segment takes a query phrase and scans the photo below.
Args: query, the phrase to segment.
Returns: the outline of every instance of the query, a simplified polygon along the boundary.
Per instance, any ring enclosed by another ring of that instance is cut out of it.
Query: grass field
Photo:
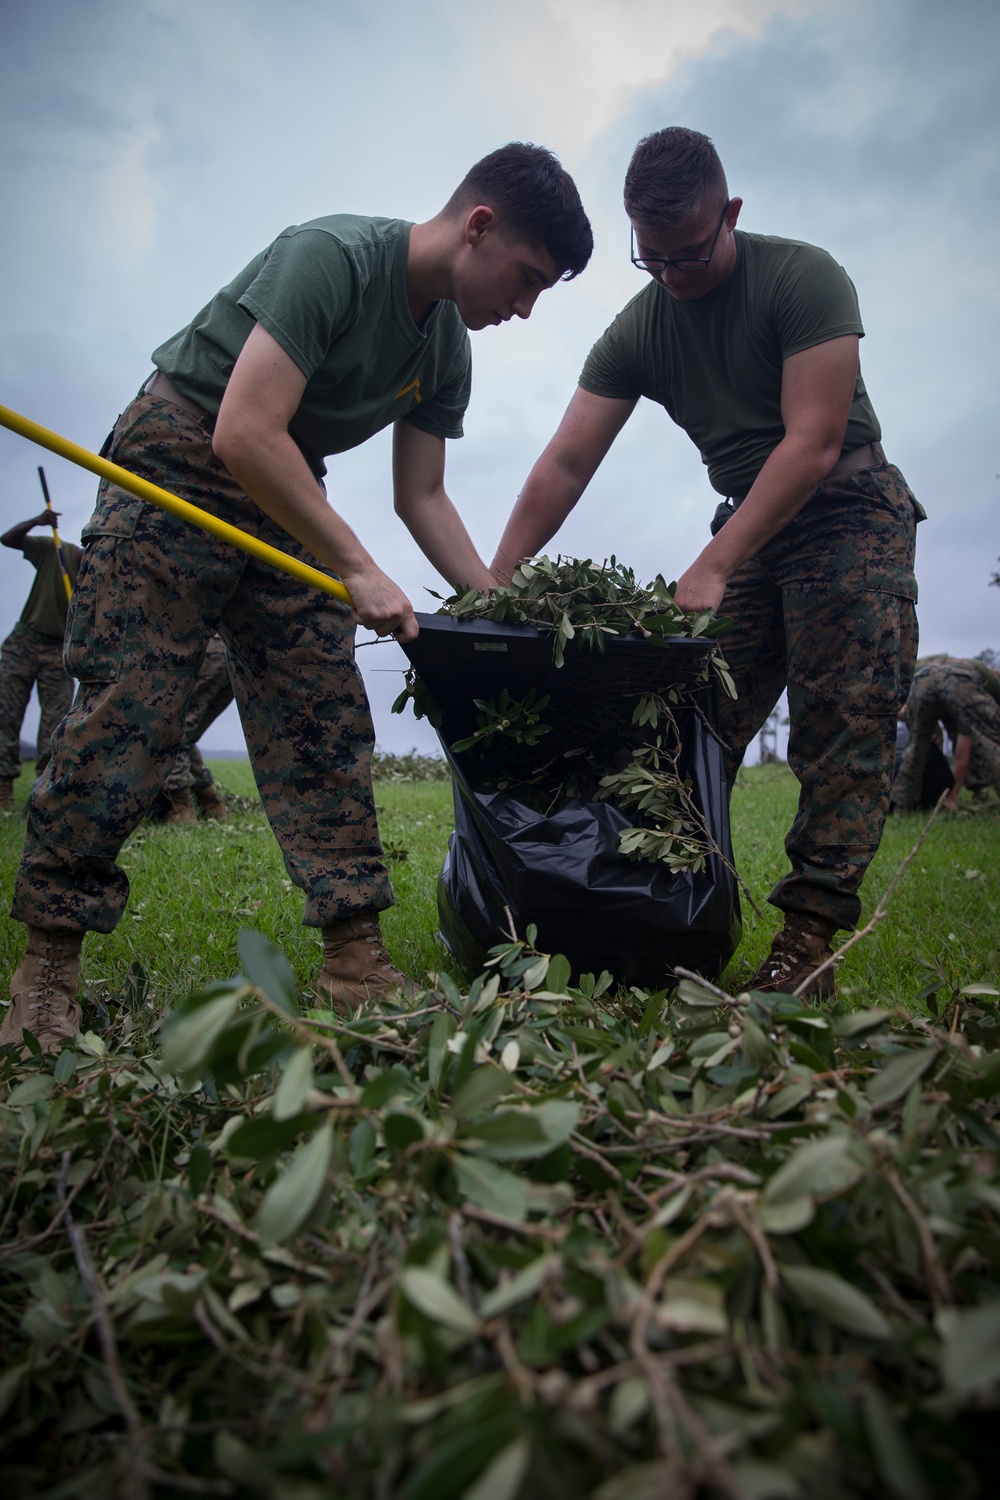
[[[217,779],[235,801],[229,823],[178,827],[142,825],[121,854],[133,888],[128,910],[114,934],[89,936],[84,952],[84,990],[96,1007],[147,1000],[154,1011],[170,1003],[204,978],[227,976],[236,969],[236,935],[243,925],[260,929],[285,951],[305,987],[317,971],[321,948],[317,931],[301,927],[302,895],[292,887],[259,804],[247,762],[225,760],[212,764]],[[947,988],[1000,980],[1000,803],[965,802],[957,817],[940,816],[891,899],[888,917],[846,955],[839,975],[840,994],[866,1004],[886,999],[916,1008],[919,994],[936,976]],[[388,946],[399,967],[417,976],[437,969],[463,977],[437,936],[435,886],[453,820],[450,782],[379,782],[375,785],[381,827],[398,904],[382,918]],[[784,867],[783,837],[795,807],[796,785],[786,766],[768,766],[744,770],[732,797],[733,834],[738,866],[764,916],[759,919],[744,900],[744,940],[723,981],[734,993],[743,986],[765,953],[778,919],[765,897]],[[0,977],[3,992],[21,951],[23,931],[5,915],[22,837],[31,766],[16,784],[17,812],[0,825],[0,860],[4,874],[4,914],[0,919]],[[921,814],[892,818],[862,891],[866,921],[927,821]]]

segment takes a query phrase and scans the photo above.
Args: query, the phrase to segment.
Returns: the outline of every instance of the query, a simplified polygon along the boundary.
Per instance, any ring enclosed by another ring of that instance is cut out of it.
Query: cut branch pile
[[[569,964],[511,939],[465,995],[444,977],[414,1001],[378,1005],[350,1022],[299,1009],[290,965],[260,934],[241,935],[242,975],[193,995],[169,1017],[159,1058],[124,1040],[111,1052],[93,1035],[53,1060],[5,1058],[0,1105],[3,1199],[0,1467],[7,1496],[209,1494],[319,1500],[330,1495],[425,1500],[646,1500],[663,1497],[950,1500],[993,1494],[1000,1360],[997,994],[980,985],[946,998],[933,1022],[879,1010],[819,1010],[787,996],[732,996],[689,978],[672,1000],[638,990],[614,1000],[607,975],[568,987]]]

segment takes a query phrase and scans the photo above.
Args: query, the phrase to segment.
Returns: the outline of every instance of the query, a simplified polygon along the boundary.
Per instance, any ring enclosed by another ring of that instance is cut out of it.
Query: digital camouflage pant
[[[843,928],[854,928],[860,915],[859,886],[880,842],[892,785],[897,711],[906,698],[917,652],[914,562],[915,526],[923,513],[895,466],[883,465],[823,483],[788,526],[732,576],[719,611],[735,621],[720,643],[739,692],[737,701],[722,700],[719,727],[727,746],[727,770],[731,787],[747,747],[787,687],[789,708],[788,762],[800,785],[798,811],[784,842],[791,869],[773,888],[768,900],[781,911],[819,915]]]
[[[373,731],[365,691],[354,661],[352,617],[336,600],[104,481],[94,515],[84,530],[85,549],[67,623],[66,663],[81,682],[74,705],[53,738],[52,758],[30,801],[27,834],[10,913],[15,919],[44,928],[111,931],[125,909],[129,886],[115,857],[159,790],[181,746],[189,699],[211,635],[222,635],[258,789],[292,881],[306,892],[304,923],[316,927],[363,909],[383,909],[393,903],[376,824],[370,776]],[[210,435],[198,421],[164,399],[140,395],[119,418],[113,436],[113,458],[125,467],[303,561],[315,561],[248,498],[212,451]]]
[[[915,673],[907,702],[906,720],[909,735],[892,792],[893,803],[904,809],[918,805],[924,769],[931,741],[939,722],[943,721],[952,735],[965,733],[971,740],[971,752],[965,784],[971,791],[995,786],[1000,791],[1000,706],[983,685],[983,680],[975,666],[960,660],[949,660],[922,667]]]
[[[201,669],[192,690],[185,721],[182,746],[164,782],[164,790],[170,792],[184,789],[203,788],[213,785],[212,773],[205,764],[197,743],[209,727],[234,699],[224,643],[216,636],[209,640]]]
[[[61,638],[43,636],[38,632],[18,625],[4,642],[0,654],[0,777],[17,778],[20,772],[20,734],[33,687],[37,687],[41,713],[37,737],[36,769],[40,771],[48,761],[50,738],[56,726],[68,710],[72,701],[74,684],[63,665],[63,642]]]

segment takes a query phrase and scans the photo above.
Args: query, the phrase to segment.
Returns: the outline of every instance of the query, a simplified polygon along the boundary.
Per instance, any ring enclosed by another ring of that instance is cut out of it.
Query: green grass
[[[245,925],[264,931],[288,955],[301,985],[310,985],[322,956],[318,932],[301,926],[303,897],[292,885],[258,802],[248,763],[229,760],[211,763],[217,780],[236,800],[229,823],[174,827],[143,824],[121,853],[133,890],[127,913],[113,934],[89,936],[84,952],[85,990],[94,1003],[145,1000],[155,1010],[169,1004],[202,980],[235,972],[237,933]],[[848,953],[839,972],[840,993],[866,1004],[885,999],[910,1006],[937,971],[949,987],[1000,979],[1000,803],[977,804],[965,798],[959,816],[940,816],[893,896],[886,919]],[[440,970],[462,977],[437,935],[436,884],[453,819],[450,783],[378,781],[375,797],[398,904],[382,918],[387,944],[398,966],[415,975]],[[759,919],[744,900],[744,941],[723,980],[734,993],[744,985],[764,955],[780,918],[765,897],[786,866],[782,840],[794,811],[797,785],[785,766],[746,769],[733,794],[733,831],[738,865],[764,916]],[[892,817],[862,891],[866,921],[927,821],[921,814]],[[0,824],[0,865],[8,898],[23,836],[23,818],[32,767],[16,783],[17,812]],[[6,916],[6,900],[0,922],[0,981],[3,991],[23,945],[23,929]]]
[[[838,992],[865,1005],[887,1000],[915,1009],[915,998],[939,971],[948,986],[998,982],[1000,967],[1000,802],[979,803],[964,795],[957,815],[939,814],[922,847],[890,897],[886,917],[847,953],[838,969]],[[751,767],[741,772],[732,799],[733,838],[737,865],[764,914],[762,921],[744,900],[744,941],[725,974],[724,984],[734,992],[746,983],[765,954],[780,918],[765,898],[786,867],[783,841],[797,802],[798,785],[786,766]],[[927,824],[926,814],[894,814],[887,822],[882,842],[861,889],[863,927]]]

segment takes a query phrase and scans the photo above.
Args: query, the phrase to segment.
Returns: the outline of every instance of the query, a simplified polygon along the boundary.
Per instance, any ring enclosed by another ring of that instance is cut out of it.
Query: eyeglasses
[[[635,254],[634,227],[630,231],[630,259],[636,268],[656,276],[661,275],[670,266],[682,271],[704,271],[709,265],[731,201],[727,199],[707,255],[700,257],[662,258],[658,257],[640,257]]]

